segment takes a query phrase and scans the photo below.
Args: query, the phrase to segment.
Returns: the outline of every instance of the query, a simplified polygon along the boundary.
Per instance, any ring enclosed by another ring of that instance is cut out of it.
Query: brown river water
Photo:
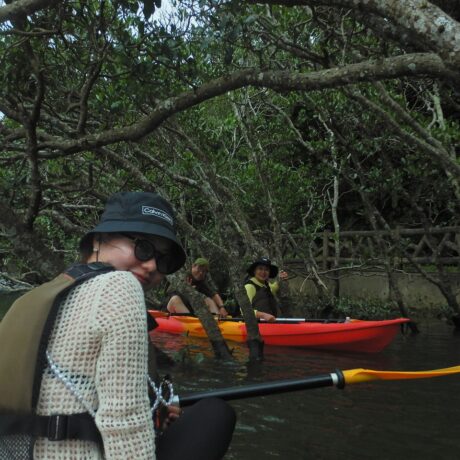
[[[324,460],[379,459],[460,460],[460,374],[447,377],[414,380],[370,382],[351,385],[342,390],[331,387],[232,401],[238,419],[232,443],[225,460],[287,459]],[[266,347],[264,362],[248,366],[246,346],[229,342],[229,346],[234,349],[235,361],[230,363],[214,360],[208,341],[160,333],[154,335],[154,343],[176,361],[174,367],[159,368],[161,374],[170,373],[173,377],[176,393],[180,394],[253,383],[326,374],[335,370],[361,368],[380,370],[399,370],[404,371],[431,370],[460,364],[460,335],[453,333],[451,327],[439,321],[418,323],[421,333],[415,336],[399,334],[391,345],[382,352],[375,354],[315,351],[306,349],[278,347]]]

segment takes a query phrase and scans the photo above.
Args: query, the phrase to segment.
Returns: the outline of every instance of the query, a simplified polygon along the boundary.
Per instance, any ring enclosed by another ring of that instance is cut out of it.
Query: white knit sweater
[[[34,459],[58,460],[115,459],[155,459],[155,447],[153,425],[147,391],[147,349],[148,341],[144,295],[140,284],[130,272],[115,271],[90,279],[74,289],[62,304],[47,348],[52,358],[75,385],[80,395],[96,412],[95,420],[103,438],[104,454],[94,443],[74,440],[52,441],[41,438],[37,440],[34,450]],[[84,407],[62,382],[47,369],[43,377],[37,411],[42,415],[79,413],[85,411]]]

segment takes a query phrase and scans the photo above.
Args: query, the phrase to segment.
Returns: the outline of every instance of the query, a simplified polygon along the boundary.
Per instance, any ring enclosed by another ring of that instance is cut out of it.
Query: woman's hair
[[[84,237],[81,241],[79,251],[80,249],[80,263],[87,263],[88,259],[90,258],[94,251],[94,246],[95,242],[99,244],[102,243],[107,243],[121,235],[118,233],[90,233]]]
[[[80,254],[80,262],[82,263],[86,263],[90,256],[92,255],[93,251],[93,243],[94,239],[98,237],[101,234],[87,234],[80,242],[79,252]]]

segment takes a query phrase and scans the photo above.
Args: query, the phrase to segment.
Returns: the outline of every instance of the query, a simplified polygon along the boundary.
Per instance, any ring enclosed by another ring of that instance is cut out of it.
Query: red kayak
[[[323,323],[303,321],[291,322],[259,323],[259,330],[266,345],[305,347],[320,349],[352,351],[373,353],[380,351],[390,344],[396,335],[402,324],[411,321],[406,318],[396,318],[398,319],[375,321],[353,320],[346,322],[339,322]],[[168,316],[163,312],[148,310],[160,326],[154,330],[175,334],[185,334],[196,337],[207,337],[206,333],[198,318],[190,316]],[[245,322],[239,321],[233,321],[218,320],[218,325],[225,339],[238,342],[245,342],[247,335]]]

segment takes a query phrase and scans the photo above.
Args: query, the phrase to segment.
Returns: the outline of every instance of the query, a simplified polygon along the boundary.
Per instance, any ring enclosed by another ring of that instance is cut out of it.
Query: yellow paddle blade
[[[413,379],[428,378],[437,377],[460,373],[460,365],[452,367],[426,371],[415,371],[411,372],[393,371],[381,371],[365,369],[351,369],[342,371],[345,379],[345,384],[350,384],[378,380],[390,380]]]

